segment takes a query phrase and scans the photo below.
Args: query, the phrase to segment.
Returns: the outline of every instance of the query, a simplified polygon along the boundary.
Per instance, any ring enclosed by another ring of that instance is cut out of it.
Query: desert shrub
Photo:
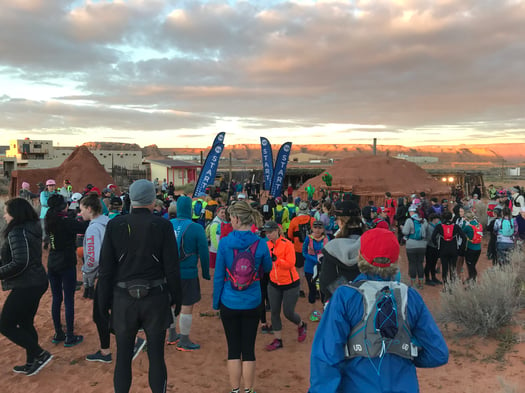
[[[478,277],[478,281],[465,286],[458,280],[451,284],[448,291],[442,294],[441,309],[435,318],[442,323],[455,323],[465,335],[474,335],[487,336],[495,333],[503,327],[509,325],[520,304],[521,293],[523,289],[518,280],[518,266],[510,263],[508,266],[489,268]]]
[[[195,183],[189,183],[185,185],[184,186],[176,187],[176,193],[182,193],[191,197],[192,197],[195,187],[196,186]]]
[[[478,222],[482,224],[484,228],[487,226],[488,222],[487,209],[487,205],[485,201],[481,201],[477,203],[476,208],[476,215],[478,219]]]

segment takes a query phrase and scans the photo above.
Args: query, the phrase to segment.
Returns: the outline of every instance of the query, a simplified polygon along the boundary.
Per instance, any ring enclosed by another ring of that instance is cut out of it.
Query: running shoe
[[[319,322],[321,317],[321,315],[319,311],[313,311],[309,317],[310,321],[315,322]]]
[[[298,328],[298,342],[302,342],[305,341],[307,334],[307,326],[305,322],[303,321],[301,326],[299,327]]]
[[[266,345],[266,350],[269,351],[273,351],[278,349],[283,348],[282,340],[275,338],[270,344]]]
[[[53,344],[57,344],[61,342],[65,341],[66,337],[64,333],[62,332],[58,333],[55,333],[51,341]]]
[[[49,352],[44,350],[33,362],[28,369],[26,375],[30,376],[38,374],[40,371],[42,369],[51,361],[53,357]]]
[[[71,347],[75,346],[83,341],[83,336],[81,335],[71,335],[67,334],[64,343],[64,347]]]
[[[180,339],[180,334],[177,333],[175,329],[176,328],[169,328],[168,331],[168,335],[167,344],[170,345],[174,345],[178,343]]]
[[[104,363],[111,363],[112,361],[112,357],[111,353],[107,354],[108,355],[103,355],[99,349],[96,353],[87,355],[86,358],[87,361],[91,361],[95,362],[96,361]]]
[[[31,367],[31,364],[28,363],[24,365],[18,365],[13,367],[13,372],[23,374],[27,374]]]
[[[261,328],[261,333],[264,334],[273,334],[273,330],[272,326],[263,325]]]
[[[184,344],[179,341],[176,345],[176,349],[180,351],[187,352],[191,352],[200,349],[200,345],[192,342],[190,342],[186,344]]]
[[[133,355],[132,360],[136,360],[135,359],[140,353],[144,348],[146,344],[146,340],[142,338],[138,337],[136,337],[136,340],[133,351]]]

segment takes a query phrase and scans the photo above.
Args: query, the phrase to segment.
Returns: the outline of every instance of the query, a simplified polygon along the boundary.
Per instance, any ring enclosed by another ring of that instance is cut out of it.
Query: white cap
[[[82,197],[82,194],[77,192],[78,193],[74,193],[71,198],[72,201],[75,202],[79,201]]]

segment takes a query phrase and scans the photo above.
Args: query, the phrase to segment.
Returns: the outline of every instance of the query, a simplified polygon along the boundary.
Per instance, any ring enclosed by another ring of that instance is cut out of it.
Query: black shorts
[[[193,305],[201,300],[201,295],[199,278],[194,278],[192,279],[181,279],[182,297],[182,305],[189,306]]]
[[[131,297],[126,289],[119,288],[115,288],[113,294],[113,303],[111,313],[111,326],[116,335],[135,335],[138,330],[142,328],[148,333],[155,334],[167,329],[170,325],[172,321],[169,293],[165,285],[163,288],[157,287],[150,290],[150,294],[141,299],[135,299]]]
[[[296,259],[295,266],[296,268],[300,268],[304,267],[304,265],[305,259],[303,254],[301,253],[303,252],[296,252],[295,255],[296,255]]]

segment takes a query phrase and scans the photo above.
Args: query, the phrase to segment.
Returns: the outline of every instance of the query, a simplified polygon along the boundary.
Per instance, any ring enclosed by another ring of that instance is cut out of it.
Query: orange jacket
[[[270,280],[277,285],[288,285],[300,279],[295,266],[296,259],[295,256],[295,251],[292,243],[283,237],[279,237],[275,243],[268,241],[267,243],[273,261],[273,256],[277,257],[272,264],[272,269],[270,273]]]
[[[295,252],[302,253],[302,249],[304,241],[301,242],[296,233],[299,229],[299,225],[304,224],[310,222],[310,227],[312,227],[313,222],[315,219],[308,215],[295,216],[290,223],[287,234],[289,239],[294,243]]]

